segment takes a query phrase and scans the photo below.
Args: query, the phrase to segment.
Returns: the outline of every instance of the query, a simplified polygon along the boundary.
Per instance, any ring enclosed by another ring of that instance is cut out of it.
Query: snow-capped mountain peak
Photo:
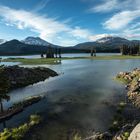
[[[47,46],[51,44],[46,41],[38,37],[28,37],[26,38],[25,39],[20,42],[22,42],[26,44],[33,45],[43,46]]]
[[[96,41],[98,43],[105,43],[118,42],[128,42],[128,40],[127,39],[115,36],[109,36],[101,38]]]
[[[0,39],[0,44],[2,44],[6,42],[6,40],[2,39]]]
[[[115,38],[112,36],[107,36],[102,38],[101,38],[96,41],[96,42],[101,43],[105,43],[112,40],[113,39]]]

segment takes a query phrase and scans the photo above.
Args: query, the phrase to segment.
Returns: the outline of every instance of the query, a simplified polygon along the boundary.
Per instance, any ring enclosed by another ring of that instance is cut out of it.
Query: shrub
[[[30,118],[30,125],[34,125],[39,124],[40,120],[41,122],[41,117],[38,115],[31,115]]]
[[[130,134],[129,132],[124,132],[123,136],[124,136],[125,139],[129,139],[128,138]]]
[[[11,133],[9,129],[4,129],[4,131],[0,133],[0,140],[10,140],[11,136]]]
[[[12,139],[15,140],[19,140],[24,136],[27,131],[28,133],[28,131],[30,128],[30,126],[26,123],[22,125],[17,128],[13,128],[11,131],[12,135]]]
[[[38,115],[32,115],[31,114],[29,123],[26,123],[18,127],[10,129],[4,129],[4,131],[0,133],[0,140],[21,140],[24,136],[30,129],[31,127],[39,123],[41,119],[42,118]]]
[[[75,134],[72,140],[81,140],[81,136],[78,135],[80,134]]]

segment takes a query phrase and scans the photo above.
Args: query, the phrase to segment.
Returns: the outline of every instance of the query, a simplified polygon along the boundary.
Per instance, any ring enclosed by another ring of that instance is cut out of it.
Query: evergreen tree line
[[[127,45],[125,44],[120,47],[120,51],[122,55],[140,55],[140,44]]]
[[[47,50],[47,52],[41,54],[41,58],[45,58],[44,57],[45,54],[46,58],[61,58],[61,48],[52,48],[50,45]]]

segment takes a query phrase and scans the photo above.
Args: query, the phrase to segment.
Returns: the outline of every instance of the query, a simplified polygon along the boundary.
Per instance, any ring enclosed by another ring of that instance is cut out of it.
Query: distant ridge
[[[91,47],[96,47],[97,52],[120,52],[120,46],[122,46],[124,44],[130,45],[133,44],[140,44],[140,40],[133,40],[131,41],[124,38],[111,36],[107,36],[109,37],[104,37],[93,42],[87,42],[81,43],[71,47],[64,47],[52,44],[38,37],[28,37],[21,41],[15,39],[8,41],[1,39],[0,40],[0,55],[9,55],[34,54],[41,54],[42,52],[46,53],[48,46],[50,46],[53,48],[61,48],[61,49],[63,53],[88,52],[90,51]]]
[[[22,42],[15,39],[13,40],[11,40],[4,43],[0,45],[0,55],[12,55],[27,54],[38,54],[42,52],[47,51],[47,46],[43,46],[42,48],[42,46],[30,45],[23,43]]]
[[[46,52],[49,45],[54,48],[58,48],[62,46],[55,45],[48,42],[38,37],[28,37],[24,39],[25,40],[20,41],[16,39],[15,39],[8,41],[2,41],[4,40],[0,39],[1,44],[0,42],[0,55],[13,55],[28,54],[41,54],[43,52],[45,53]]]
[[[119,52],[120,48],[120,46],[122,46],[124,44],[130,45],[133,44],[140,44],[140,40],[128,40],[124,38],[111,36],[107,36],[109,37],[104,37],[93,42],[86,42],[75,45],[74,47],[78,49],[82,49],[89,50],[91,46],[96,47],[97,50],[103,52]]]

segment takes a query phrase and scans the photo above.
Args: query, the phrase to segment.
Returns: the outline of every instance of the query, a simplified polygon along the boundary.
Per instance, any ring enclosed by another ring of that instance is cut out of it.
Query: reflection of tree
[[[2,113],[4,111],[3,106],[3,100],[7,100],[7,102],[10,98],[6,93],[8,92],[10,85],[9,80],[4,70],[4,66],[0,66],[0,108]]]

